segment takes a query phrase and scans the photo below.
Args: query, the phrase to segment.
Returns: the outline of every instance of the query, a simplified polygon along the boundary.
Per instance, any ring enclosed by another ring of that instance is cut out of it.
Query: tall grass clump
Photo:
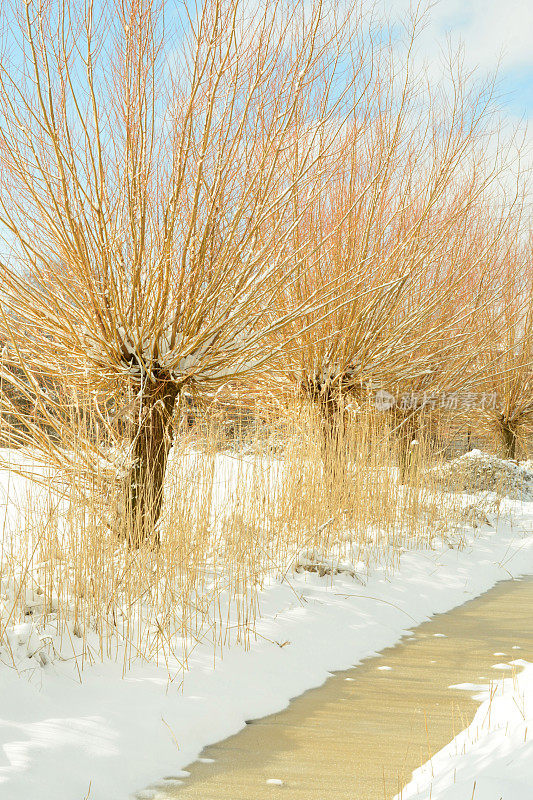
[[[282,414],[273,420],[257,419],[240,440],[228,443],[224,425],[199,415],[197,424],[176,439],[170,458],[160,520],[160,547],[131,548],[121,543],[102,525],[102,507],[82,499],[73,484],[54,484],[52,471],[46,467],[48,479],[40,488],[19,482],[18,511],[15,494],[11,493],[11,510],[2,535],[1,638],[3,646],[13,641],[12,627],[29,622],[39,634],[35,651],[46,660],[73,652],[80,668],[105,658],[120,662],[125,672],[134,664],[146,661],[163,664],[178,685],[198,649],[216,658],[230,644],[249,645],[256,635],[255,621],[262,611],[262,590],[279,580],[298,596],[295,575],[316,572],[327,583],[337,572],[364,583],[370,568],[395,569],[405,548],[430,547],[438,535],[455,545],[461,545],[462,502],[452,493],[439,494],[426,476],[429,462],[421,460],[409,486],[401,486],[390,454],[396,440],[384,417],[377,418],[371,410],[346,421],[345,454],[342,465],[350,480],[333,487],[324,480],[318,418],[309,411]],[[28,454],[12,452],[13,462],[28,459]],[[108,503],[121,500],[118,486],[115,498],[108,496]]]

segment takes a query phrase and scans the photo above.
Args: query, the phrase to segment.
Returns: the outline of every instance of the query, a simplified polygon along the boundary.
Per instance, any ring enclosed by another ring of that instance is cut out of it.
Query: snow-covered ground
[[[248,650],[239,645],[219,651],[215,665],[212,640],[200,641],[188,655],[188,671],[170,649],[158,664],[137,659],[126,667],[118,645],[118,658],[91,658],[91,639],[83,644],[70,621],[61,640],[51,629],[39,629],[32,615],[22,625],[0,616],[0,633],[6,625],[8,646],[0,649],[0,800],[126,800],[133,796],[147,799],[157,796],[156,784],[165,776],[176,775],[200,754],[203,747],[239,731],[247,720],[282,710],[293,697],[324,682],[332,671],[347,668],[397,642],[407,630],[484,592],[498,581],[533,572],[533,502],[520,503],[510,498],[494,505],[486,495],[481,513],[473,512],[476,497],[465,497],[465,529],[432,538],[432,549],[403,551],[398,569],[376,565],[369,572],[312,549],[302,552],[283,569],[273,572],[259,593],[259,614]],[[484,724],[483,705],[470,729],[432,760],[433,784],[427,783],[432,772],[422,767],[402,797],[460,799],[453,786],[471,786],[464,800],[471,800],[472,776],[479,777],[474,800],[522,800],[532,794],[504,793],[519,780],[533,786],[533,761],[526,732],[528,708],[533,712],[533,667],[528,667],[514,684],[504,685],[504,695],[492,699],[491,726]],[[29,502],[22,483],[10,478],[3,488],[6,493],[4,532],[18,529],[20,510]],[[518,695],[526,721],[514,712]],[[500,792],[494,794],[490,785],[496,774]],[[25,597],[29,607],[40,598]]]
[[[64,661],[70,643],[64,641],[60,659],[44,664],[30,657],[33,646],[31,625],[13,627],[10,639],[15,658],[0,665],[0,797],[9,800],[122,800],[141,790],[140,798],[154,797],[152,786],[165,775],[176,775],[208,745],[240,730],[247,720],[283,709],[295,695],[324,682],[330,671],[346,668],[396,642],[406,630],[485,591],[499,580],[533,572],[533,502],[521,505],[508,499],[490,525],[465,529],[466,546],[458,550],[436,537],[433,550],[404,551],[399,569],[391,574],[378,566],[365,578],[343,573],[321,577],[316,571],[289,572],[282,582],[273,579],[260,594],[260,617],[249,650],[238,647],[225,651],[214,669],[212,646],[199,645],[189,658],[189,671],[184,676],[177,661],[160,665],[134,664],[128,672],[116,661],[85,663],[81,678],[73,644],[72,657]],[[490,734],[487,747],[498,747],[497,732]],[[532,673],[528,670],[519,679],[524,688]],[[444,777],[449,773],[449,760],[443,755]],[[524,764],[523,768],[533,778],[533,765]],[[474,800],[494,796],[478,792]],[[446,799],[463,795],[443,794]]]

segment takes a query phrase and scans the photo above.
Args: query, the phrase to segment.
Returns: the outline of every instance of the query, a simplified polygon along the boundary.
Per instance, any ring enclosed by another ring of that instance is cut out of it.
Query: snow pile
[[[300,573],[304,571],[317,573],[321,577],[328,575],[336,575],[345,574],[365,585],[358,572],[362,572],[367,568],[363,561],[354,565],[350,560],[340,558],[328,557],[324,552],[317,548],[312,548],[301,551],[296,558],[293,568],[295,573]]]
[[[528,800],[532,797],[533,761],[533,664],[518,660],[509,663],[517,667],[525,667],[517,676],[501,681],[495,688],[483,687],[486,691],[475,699],[483,700],[472,723],[427,763],[413,773],[411,782],[405,787],[396,800],[454,800],[475,798],[475,800]]]
[[[3,630],[3,644],[0,644],[0,676],[2,668],[8,668],[29,681],[36,679],[37,683],[41,683],[43,677],[42,668],[56,666],[65,662],[83,660],[89,651],[96,655],[98,648],[98,636],[95,632],[84,645],[80,625],[73,619],[61,620],[59,596],[47,586],[46,592],[36,578],[32,577],[27,583],[22,580],[20,574],[16,576],[0,576],[0,627],[5,626]],[[15,616],[19,616],[22,611],[24,621],[15,623],[11,621]],[[74,617],[72,604],[62,604]],[[35,572],[39,571],[37,564]]]
[[[533,501],[533,469],[527,467],[527,461],[521,464],[511,461],[501,459],[495,456],[477,450],[473,450],[441,466],[432,469],[429,473],[439,486],[450,490],[474,494],[480,492],[493,492],[516,500]]]

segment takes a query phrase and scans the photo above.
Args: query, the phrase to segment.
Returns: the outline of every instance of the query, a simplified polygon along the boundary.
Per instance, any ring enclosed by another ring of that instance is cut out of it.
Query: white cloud
[[[434,10],[436,28],[442,37],[448,30],[454,38],[459,37],[465,42],[465,54],[469,63],[489,69],[496,68],[501,57],[501,69],[505,70],[533,64],[532,32],[533,28],[533,3],[529,0],[469,0],[465,2],[458,0],[441,0]]]
[[[465,46],[465,55],[468,65],[491,70],[497,67],[501,60],[501,69],[506,70],[533,64],[533,0],[440,0],[428,11],[428,23],[421,40],[428,54],[434,49],[446,45],[447,36],[455,43],[462,41]],[[384,8],[393,16],[401,17],[407,14],[411,3],[407,0],[382,0]]]

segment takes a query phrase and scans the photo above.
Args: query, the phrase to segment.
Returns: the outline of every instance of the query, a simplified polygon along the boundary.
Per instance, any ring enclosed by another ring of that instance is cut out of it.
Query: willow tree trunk
[[[126,481],[126,527],[125,536],[130,546],[138,547],[143,543],[159,544],[160,538],[157,527],[162,508],[164,484],[169,452],[172,445],[172,417],[179,391],[173,382],[162,382],[152,385],[142,395],[142,405],[133,445],[133,456],[134,462]]]
[[[414,476],[419,455],[419,446],[417,442],[417,433],[419,429],[419,423],[415,416],[412,412],[408,412],[407,417],[395,412],[395,427],[397,431],[398,443],[398,458],[401,484],[409,483]]]
[[[347,478],[346,449],[345,413],[339,398],[331,393],[323,393],[318,399],[322,441],[321,440],[321,449],[325,478],[329,488],[340,492],[344,489]]]
[[[504,453],[504,457],[508,459],[515,460],[516,458],[517,442],[517,434],[515,429],[511,423],[502,417],[501,424],[501,430],[503,442]]]

